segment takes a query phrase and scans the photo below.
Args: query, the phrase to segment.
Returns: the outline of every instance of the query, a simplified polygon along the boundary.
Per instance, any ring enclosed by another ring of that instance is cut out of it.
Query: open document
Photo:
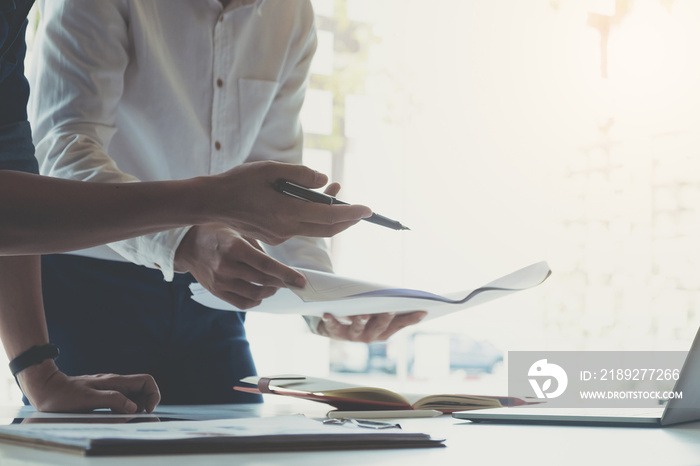
[[[127,455],[226,452],[291,451],[334,449],[410,448],[443,446],[443,439],[436,439],[425,433],[407,431],[399,428],[378,430],[363,428],[353,424],[331,425],[301,415],[266,418],[231,419],[200,421],[179,421],[118,424],[94,424],[87,416],[79,423],[23,424],[0,426],[0,441],[34,447],[54,449],[88,455]]]
[[[440,295],[424,291],[388,286],[356,280],[329,273],[297,268],[307,279],[307,286],[302,289],[297,288],[281,289],[273,296],[264,300],[260,306],[246,310],[281,314],[300,314],[312,316],[321,316],[326,313],[342,316],[423,310],[428,311],[428,318],[436,317],[474,306],[523,290],[539,285],[549,277],[551,270],[546,262],[539,262],[518,270],[475,289]],[[192,299],[207,307],[226,310],[240,310],[234,306],[216,297],[198,283],[189,286],[193,294]]]

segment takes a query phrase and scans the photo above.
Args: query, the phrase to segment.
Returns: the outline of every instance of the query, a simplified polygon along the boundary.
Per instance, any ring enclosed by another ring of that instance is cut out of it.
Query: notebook
[[[637,426],[660,427],[700,420],[700,329],[699,329],[683,365],[673,391],[682,393],[682,398],[670,399],[663,408],[626,408],[622,409],[602,408],[572,408],[568,409],[537,407],[496,408],[473,411],[459,411],[452,414],[454,418],[476,422],[486,422],[516,424],[583,425],[616,426]]]

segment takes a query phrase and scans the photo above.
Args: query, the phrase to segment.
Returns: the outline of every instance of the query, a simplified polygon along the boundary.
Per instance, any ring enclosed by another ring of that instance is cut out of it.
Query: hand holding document
[[[325,313],[344,316],[390,312],[407,312],[419,309],[428,311],[428,318],[440,316],[459,310],[475,306],[509,294],[539,285],[549,277],[551,270],[546,262],[538,262],[474,289],[441,295],[424,291],[383,285],[348,278],[329,273],[300,268],[296,269],[307,278],[307,286],[302,289],[297,288],[281,289],[273,296],[263,301],[260,306],[247,310],[280,314],[300,314],[320,317]],[[238,308],[214,296],[198,283],[190,285],[193,300],[210,308],[236,311]]]

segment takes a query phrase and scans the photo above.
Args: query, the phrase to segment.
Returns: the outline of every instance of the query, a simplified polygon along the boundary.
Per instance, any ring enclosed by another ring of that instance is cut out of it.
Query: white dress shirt
[[[233,0],[224,7],[220,0],[40,0],[41,19],[37,34],[31,80],[30,118],[42,174],[91,182],[128,182],[179,179],[222,172],[247,161],[270,160],[300,163],[303,145],[299,114],[303,101],[310,63],[316,48],[314,16],[309,0]],[[82,256],[130,262],[162,270],[165,280],[172,280],[174,253],[188,228],[181,228],[74,252]],[[295,238],[267,251],[286,264],[324,270],[332,269],[323,239]]]

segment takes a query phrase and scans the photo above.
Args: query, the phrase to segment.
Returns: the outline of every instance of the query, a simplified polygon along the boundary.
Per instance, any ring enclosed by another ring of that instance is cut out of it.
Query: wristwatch
[[[13,359],[9,364],[10,371],[14,377],[20,372],[28,367],[42,363],[45,359],[56,359],[59,355],[59,349],[56,345],[50,344],[39,346],[34,346]]]

